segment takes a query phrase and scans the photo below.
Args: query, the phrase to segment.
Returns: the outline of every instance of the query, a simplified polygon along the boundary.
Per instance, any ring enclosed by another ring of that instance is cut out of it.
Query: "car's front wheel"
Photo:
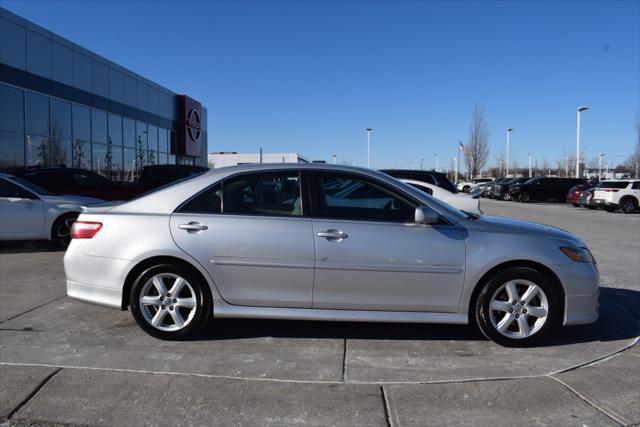
[[[521,202],[526,203],[530,201],[531,199],[531,198],[529,194],[530,193],[524,192],[520,194],[519,199]]]
[[[207,284],[197,275],[182,266],[170,264],[162,264],[150,268],[143,272],[136,280],[131,290],[130,301],[133,317],[141,328],[154,337],[166,340],[182,339],[196,332],[210,317],[212,311],[211,306],[211,300],[206,291]]]
[[[475,304],[475,321],[484,335],[495,342],[505,346],[514,347],[523,347],[536,344],[546,335],[559,324],[561,317],[561,301],[558,291],[550,280],[538,271],[528,267],[515,267],[502,271],[495,275],[483,285]]]

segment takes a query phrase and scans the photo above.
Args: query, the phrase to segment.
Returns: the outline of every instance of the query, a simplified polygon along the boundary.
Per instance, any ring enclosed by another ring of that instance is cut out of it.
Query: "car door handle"
[[[326,240],[341,240],[347,238],[348,238],[348,234],[341,232],[343,231],[331,229],[323,232],[318,232],[316,236],[321,237],[328,239]]]
[[[209,227],[198,222],[191,222],[187,224],[181,224],[179,225],[179,229],[185,230],[189,232],[201,231],[209,229],[207,228]]]

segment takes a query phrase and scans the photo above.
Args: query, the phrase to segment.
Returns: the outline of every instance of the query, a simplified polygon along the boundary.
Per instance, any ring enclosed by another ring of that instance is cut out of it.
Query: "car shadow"
[[[44,240],[34,240],[32,241],[4,241],[0,242],[0,254],[28,253],[45,252],[64,252],[64,249],[56,248],[50,241]]]
[[[374,323],[276,320],[252,319],[217,319],[188,340],[225,340],[268,337],[277,338],[391,340],[456,341],[486,341],[487,339],[474,326],[406,323]],[[600,317],[596,323],[588,325],[574,326],[560,328],[549,338],[537,346],[559,346],[582,343],[613,341],[631,339],[640,336],[640,292],[627,289],[601,288],[600,303]]]

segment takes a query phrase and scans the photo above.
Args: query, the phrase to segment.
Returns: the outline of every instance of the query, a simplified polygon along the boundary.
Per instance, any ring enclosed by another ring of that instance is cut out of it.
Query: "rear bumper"
[[[615,208],[616,209],[618,208],[618,204],[613,203],[606,199],[595,199],[594,197],[593,202],[596,206],[603,207]]]
[[[121,308],[122,300],[122,290],[120,289],[110,288],[85,284],[70,280],[66,280],[67,290],[67,296],[84,301],[112,308]]]

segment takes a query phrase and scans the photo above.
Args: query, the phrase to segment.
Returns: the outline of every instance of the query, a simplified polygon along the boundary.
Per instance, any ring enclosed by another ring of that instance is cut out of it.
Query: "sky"
[[[0,0],[1,6],[178,93],[190,95],[208,108],[208,151],[269,152],[297,152],[309,159],[338,160],[366,166],[366,128],[372,128],[372,167],[420,167],[423,158],[427,168],[434,168],[437,153],[441,168],[448,166],[457,154],[458,141],[468,142],[470,117],[476,105],[483,108],[489,130],[490,164],[496,164],[496,156],[505,150],[505,128],[511,128],[510,158],[523,168],[530,152],[540,166],[545,159],[554,166],[565,152],[576,152],[576,107],[585,105],[591,108],[582,114],[581,141],[587,162],[603,152],[610,165],[621,163],[632,151],[637,137],[633,122],[640,113],[640,1],[333,1],[254,1],[250,2],[176,1],[24,1]]]

